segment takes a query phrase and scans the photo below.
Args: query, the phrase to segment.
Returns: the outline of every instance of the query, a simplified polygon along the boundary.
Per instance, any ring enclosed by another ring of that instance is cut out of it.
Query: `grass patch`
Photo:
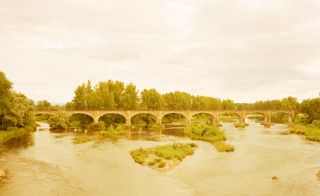
[[[19,128],[15,127],[11,127],[6,130],[1,130],[0,133],[0,145],[1,145],[13,138],[21,136],[27,133],[35,131],[34,130],[34,128],[32,127]]]
[[[136,163],[138,163],[142,165],[147,165],[152,168],[164,170],[166,170],[170,169],[179,163],[187,156],[194,154],[195,148],[196,150],[197,145],[193,143],[173,143],[175,144],[163,145],[145,149],[141,148],[131,151],[130,154]]]
[[[295,125],[290,129],[290,133],[295,134],[304,135],[305,139],[312,141],[319,142],[320,142],[320,128],[317,127],[311,124],[309,125]]]
[[[229,152],[234,151],[234,147],[230,145],[223,143],[226,141],[226,137],[224,132],[220,130],[220,128],[215,126],[209,125],[201,121],[198,122],[191,125],[187,128],[185,130],[186,135],[192,139],[205,141],[210,143],[214,145],[218,152]]]
[[[78,136],[80,137],[75,137],[73,140],[73,144],[80,144],[88,142],[93,140],[91,137],[87,136]]]

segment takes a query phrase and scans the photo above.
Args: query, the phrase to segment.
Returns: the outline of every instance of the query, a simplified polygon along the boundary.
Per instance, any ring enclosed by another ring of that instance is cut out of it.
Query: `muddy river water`
[[[161,133],[155,132],[132,133],[132,135],[117,141],[106,141],[102,143],[91,142],[78,145],[73,144],[74,133],[51,133],[47,127],[30,135],[11,141],[0,150],[0,169],[5,169],[8,173],[9,177],[0,183],[0,196],[11,196],[42,195],[46,196],[55,195],[98,195],[123,196],[132,195],[170,195],[174,196],[185,195],[282,195],[304,195],[316,196],[320,195],[320,182],[315,175],[320,169],[320,144],[306,141],[299,136],[286,134],[286,125],[275,125],[270,128],[265,128],[258,123],[252,121],[246,129],[236,129],[229,123],[225,123],[222,128],[226,130],[228,142],[235,146],[235,152],[229,153],[218,153],[213,146],[205,142],[195,141],[199,145],[194,155],[186,158],[177,166],[168,172],[161,172],[136,164],[129,155],[129,151],[141,147],[146,147],[178,141],[191,141],[182,134],[168,130]],[[278,180],[272,180],[273,176],[277,176]]]

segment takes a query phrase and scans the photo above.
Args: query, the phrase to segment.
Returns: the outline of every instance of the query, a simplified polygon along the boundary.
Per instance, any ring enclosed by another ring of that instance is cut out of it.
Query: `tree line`
[[[21,128],[28,127],[28,129],[32,129],[36,127],[35,119],[33,111],[34,111],[34,106],[33,101],[29,99],[24,95],[20,93],[15,92],[12,88],[12,84],[6,77],[4,73],[0,71],[0,130],[6,130],[13,127]]]
[[[49,110],[70,109],[83,110],[87,109],[120,110],[132,110],[139,109],[158,110],[162,109],[175,110],[198,110],[235,109],[292,109],[307,114],[307,121],[312,122],[312,120],[320,119],[320,98],[307,99],[299,103],[296,98],[290,97],[274,100],[258,101],[254,103],[236,103],[229,99],[222,100],[222,99],[205,96],[197,96],[184,92],[176,91],[163,94],[159,93],[156,89],[144,89],[140,94],[136,87],[133,83],[126,84],[120,81],[115,81],[109,80],[104,82],[100,82],[95,86],[89,81],[80,85],[75,89],[73,99],[63,106],[55,106],[44,100],[35,103],[22,94],[15,92],[12,88],[12,83],[6,77],[4,73],[0,71],[0,129],[5,130],[9,127],[16,127],[35,126],[34,110]]]
[[[116,109],[121,110],[132,110],[139,109],[158,110],[162,109],[175,110],[193,110],[202,109],[206,110],[223,109],[236,109],[236,104],[230,99],[223,100],[216,98],[205,96],[195,96],[185,92],[178,91],[162,94],[161,94],[155,89],[146,89],[139,93],[135,85],[131,83],[125,84],[120,81],[113,81],[109,80],[106,82],[100,82],[93,87],[90,81],[77,87],[74,92],[74,97],[71,102],[68,102],[65,107],[69,109],[83,110],[88,109],[97,109],[112,110]]]
[[[257,109],[262,110],[266,109],[291,110],[308,114],[309,121],[316,119],[320,119],[320,99],[318,98],[303,100],[300,104],[296,98],[290,96],[282,99],[278,99],[261,101],[257,101],[253,103],[236,103],[232,100],[228,99],[222,99],[206,96],[197,96],[184,92],[176,91],[163,94],[159,93],[156,89],[144,89],[140,94],[136,87],[133,83],[126,84],[120,81],[115,81],[109,80],[105,82],[100,82],[93,87],[90,81],[82,84],[75,89],[73,99],[65,105],[66,109],[84,110],[88,109],[107,110],[134,110],[138,109],[147,110],[214,110],[221,109],[225,110],[242,109]]]

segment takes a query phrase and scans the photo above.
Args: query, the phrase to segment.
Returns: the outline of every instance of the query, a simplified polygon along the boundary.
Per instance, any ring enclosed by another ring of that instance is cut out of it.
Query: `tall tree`
[[[124,93],[121,95],[120,102],[121,100],[120,107],[121,109],[125,109],[130,110],[137,109],[138,103],[138,93],[136,89],[136,87],[132,82],[125,87]]]
[[[146,89],[141,92],[141,100],[142,108],[147,109],[154,110],[158,110],[163,108],[164,102],[161,94],[155,89],[150,89],[148,90]]]

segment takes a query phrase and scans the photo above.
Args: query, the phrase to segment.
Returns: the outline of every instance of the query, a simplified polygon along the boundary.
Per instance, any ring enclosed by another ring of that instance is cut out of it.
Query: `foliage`
[[[80,144],[88,142],[94,140],[90,137],[85,135],[83,136],[79,136],[74,138],[73,140],[73,144]]]
[[[92,123],[88,125],[88,131],[101,131],[105,129],[105,125],[104,122],[98,121],[100,122],[94,123]]]
[[[222,151],[222,150],[227,152],[234,151],[234,147],[230,145],[224,144],[220,144],[223,143],[226,139],[226,137],[223,131],[222,131],[217,127],[206,124],[205,122],[200,120],[196,123],[191,124],[188,128],[185,129],[186,135],[193,139],[206,141],[214,145],[216,149],[220,152]]]
[[[136,150],[130,152],[130,154],[134,160],[136,162],[140,164],[143,164],[149,153],[148,151],[142,148],[140,148]]]
[[[99,134],[104,137],[106,137],[113,138],[124,134],[125,132],[125,127],[121,125],[118,125],[115,129],[112,125],[106,130],[101,130]]]
[[[106,127],[113,126],[115,127],[121,124],[125,124],[126,123],[126,119],[122,115],[116,114],[106,114],[102,116],[101,116],[99,120],[100,121],[104,122]]]
[[[320,120],[320,98],[316,98],[314,99],[309,99],[302,101],[302,103],[300,105],[300,110],[304,113],[308,114],[308,119],[310,124],[313,120]]]
[[[55,110],[63,109],[63,107],[61,106],[56,105],[52,105],[49,101],[45,100],[41,100],[40,102],[39,100],[35,106],[35,110],[42,111],[47,111],[52,110],[57,111]]]
[[[239,123],[235,123],[234,126],[237,128],[244,128],[249,125],[247,124],[249,123],[237,122]]]
[[[163,96],[154,89],[146,89],[141,92],[141,108],[149,109],[154,110],[162,109],[164,104]]]
[[[12,83],[8,80],[3,72],[0,72],[0,129],[6,130],[10,127],[16,127],[20,128],[28,126],[35,128],[36,126],[34,114],[33,109],[33,102],[21,93],[17,93],[12,90]]]
[[[194,144],[189,144],[175,143],[171,145],[168,145],[159,146],[152,148],[151,152],[155,154],[159,157],[161,157],[165,159],[174,159],[183,160],[185,156],[192,155],[194,152],[196,145]]]
[[[166,166],[166,164],[165,160],[173,160],[182,161],[186,156],[194,154],[195,148],[196,150],[197,145],[193,143],[172,143],[174,144],[163,145],[145,149],[141,148],[131,151],[130,154],[136,163],[142,164],[146,163],[146,160],[150,160],[148,163],[149,166],[156,166],[160,168],[162,168]],[[157,158],[152,158],[152,157],[156,157]]]
[[[320,120],[313,120],[311,124],[313,124],[311,125],[317,128],[320,128]]]
[[[84,129],[88,127],[87,126],[91,123],[93,123],[93,118],[85,114],[73,114],[69,119],[69,123],[70,127],[75,127]]]
[[[296,115],[294,119],[294,123],[296,124],[300,124],[305,125],[309,123],[310,121],[309,116],[306,114],[305,114],[300,113]]]
[[[161,122],[163,124],[170,124],[174,123],[177,124],[181,124],[186,125],[186,117],[181,114],[177,113],[171,113],[169,114],[168,114],[162,117]]]
[[[50,116],[48,120],[49,126],[50,124],[50,129],[62,129],[64,130],[68,128],[69,126],[69,116],[67,114],[60,111],[57,112],[51,115]]]
[[[307,126],[301,125],[296,125],[292,128],[290,130],[291,133],[304,135],[307,140],[313,141],[320,142],[320,127],[318,127],[318,123],[316,120],[315,124],[305,125]]]
[[[9,140],[13,138],[21,136],[29,132],[30,132],[34,131],[34,127],[30,126],[27,126],[23,128],[11,127],[9,127],[8,130],[3,131],[2,129],[0,132],[0,145],[3,144]]]
[[[131,118],[132,125],[135,125],[136,128],[140,128],[141,127],[145,128],[149,128],[153,126],[156,122],[156,118],[152,115],[147,113],[141,113],[136,115]]]
[[[224,143],[226,142],[221,141],[217,141],[213,143],[213,144],[218,152],[230,152],[234,151],[234,147],[231,145]]]

